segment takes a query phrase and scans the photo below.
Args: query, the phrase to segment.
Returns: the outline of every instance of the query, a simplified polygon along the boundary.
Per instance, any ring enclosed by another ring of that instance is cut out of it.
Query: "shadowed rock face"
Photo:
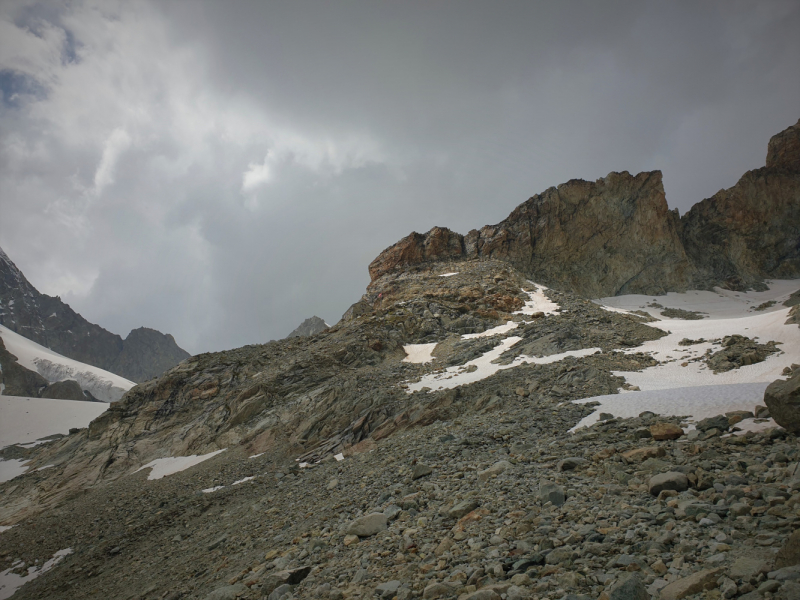
[[[37,343],[72,359],[102,368],[136,382],[144,381],[160,374],[191,355],[176,345],[173,337],[151,329],[143,328],[133,330],[125,340],[97,325],[90,323],[59,298],[42,294],[32,286],[5,253],[0,248],[0,323],[9,329]]]
[[[760,285],[763,279],[800,277],[800,122],[771,139],[766,167],[746,173],[735,186],[697,204],[682,218],[668,209],[660,172],[613,173],[593,183],[577,179],[547,190],[521,204],[501,223],[470,232],[465,236],[437,226],[426,234],[413,233],[380,254],[369,267],[372,282],[391,271],[426,262],[484,258],[505,261],[540,283],[594,297],[631,293],[658,294],[692,288],[707,289],[717,285],[737,290]]]

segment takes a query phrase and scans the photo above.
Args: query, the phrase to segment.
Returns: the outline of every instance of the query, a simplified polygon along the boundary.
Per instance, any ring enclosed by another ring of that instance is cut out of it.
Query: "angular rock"
[[[438,583],[433,583],[425,587],[422,596],[424,600],[434,600],[438,598],[449,598],[455,595],[455,591],[454,588],[446,584],[436,582]]]
[[[696,424],[696,429],[702,432],[705,432],[712,429],[718,429],[721,431],[725,431],[729,428],[728,418],[724,415],[719,415],[717,416],[703,419]]]
[[[558,462],[557,467],[558,471],[564,471],[573,470],[584,464],[588,462],[587,460],[581,457],[568,457]]]
[[[728,574],[730,578],[736,581],[741,580],[748,582],[752,579],[756,578],[761,573],[767,574],[770,571],[768,563],[761,559],[756,557],[743,556],[736,559],[729,569]]]
[[[249,592],[249,589],[244,585],[240,583],[221,587],[214,590],[205,596],[204,600],[235,600]]]
[[[651,447],[646,447],[634,449],[622,453],[622,456],[629,461],[642,461],[649,458],[657,458],[665,456],[666,452],[664,448],[660,446],[649,446]]]
[[[261,590],[264,595],[267,595],[282,585],[296,585],[305,579],[312,570],[312,566],[307,566],[298,568],[279,571],[268,574],[263,578]]]
[[[680,426],[672,423],[655,423],[650,428],[650,432],[653,438],[658,441],[679,439],[683,435],[684,431]]]
[[[379,585],[375,588],[375,595],[376,595],[382,598],[391,598],[395,594],[402,584],[402,582],[398,580],[393,580],[386,582]]]
[[[448,511],[448,515],[453,518],[457,518],[459,519],[463,517],[474,510],[479,507],[478,501],[470,500],[465,500],[456,504]]]
[[[431,467],[424,464],[420,463],[415,465],[414,469],[412,473],[412,480],[416,480],[431,474],[433,471]]]
[[[687,476],[679,472],[667,472],[656,475],[649,480],[649,491],[651,495],[656,496],[663,490],[673,490],[679,492],[687,490],[689,486],[689,482]]]
[[[478,477],[479,482],[484,483],[490,479],[495,475],[499,475],[512,466],[508,461],[503,460],[497,462],[487,469],[483,471],[479,472]]]
[[[387,516],[383,513],[372,513],[358,518],[351,522],[346,531],[347,535],[355,535],[359,537],[370,537],[387,528]]]
[[[543,504],[550,502],[555,506],[561,506],[565,503],[566,497],[564,489],[560,485],[549,482],[543,482],[539,488],[539,495],[540,499]]]
[[[609,592],[609,600],[650,600],[650,596],[642,581],[638,575],[633,574],[626,577],[616,584]]]
[[[788,380],[776,380],[767,387],[764,394],[764,401],[773,419],[784,428],[795,433],[800,432],[800,370],[795,370]]]
[[[775,568],[778,569],[800,564],[800,528],[791,534],[788,539],[775,556]]]
[[[706,590],[710,590],[716,588],[719,575],[722,569],[712,569],[702,570],[687,577],[681,578],[665,586],[660,592],[659,600],[680,600],[686,597]]]

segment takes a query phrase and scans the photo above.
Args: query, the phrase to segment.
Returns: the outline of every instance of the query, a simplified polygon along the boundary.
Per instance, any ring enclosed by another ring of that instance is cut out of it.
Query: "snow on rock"
[[[56,434],[67,434],[70,428],[83,428],[108,409],[108,404],[93,402],[19,397],[7,396],[0,396],[0,448],[15,444],[31,444],[42,438]]]
[[[462,339],[471,339],[487,337],[506,333],[516,328],[519,325],[513,321],[508,321],[506,324],[497,326],[495,327],[479,333],[467,334],[461,335]]]
[[[66,556],[72,553],[72,549],[69,548],[59,551],[39,568],[35,566],[29,566],[27,575],[21,576],[11,572],[17,566],[13,566],[5,571],[0,572],[0,600],[4,600],[11,597],[21,586],[48,571],[54,567]]]
[[[602,350],[594,348],[566,352],[543,357],[520,356],[516,358],[510,364],[502,365],[493,362],[506,351],[520,341],[522,337],[512,336],[506,338],[498,345],[477,358],[470,361],[463,365],[449,367],[443,371],[424,375],[418,382],[407,384],[406,393],[412,393],[428,387],[431,391],[453,388],[473,383],[489,377],[502,370],[529,363],[538,364],[546,364],[559,361],[569,357],[579,357],[586,356]]]
[[[136,384],[124,378],[99,368],[63,356],[0,325],[0,335],[7,350],[17,358],[20,365],[41,375],[51,383],[68,379],[75,379],[83,390],[87,390],[97,399],[107,402],[112,402],[120,399],[124,393]]]
[[[166,476],[182,471],[213,457],[226,450],[222,449],[203,455],[193,455],[182,457],[168,457],[154,460],[147,464],[139,468],[136,472],[149,468],[153,468],[146,479],[151,480],[161,479]]]
[[[0,533],[1,533],[10,529],[15,526],[12,525],[10,526],[6,526],[0,525]]]
[[[454,276],[460,274],[457,272],[451,272],[442,274],[438,275],[441,277],[449,277]]]
[[[20,475],[24,474],[27,470],[27,461],[20,459],[12,459],[8,460],[0,460],[0,483],[3,482],[8,481]]]
[[[430,343],[428,344],[414,344],[402,346],[407,355],[403,360],[403,362],[422,364],[433,361],[432,351],[436,348],[437,343]]]
[[[554,314],[560,310],[559,305],[548,298],[544,293],[547,287],[530,282],[534,287],[533,291],[522,290],[529,296],[529,301],[526,302],[524,307],[520,311],[516,311],[512,314],[531,315],[540,311],[546,315],[550,315]]]
[[[629,418],[638,416],[642,412],[647,411],[666,416],[686,416],[695,421],[729,412],[744,410],[753,412],[756,405],[763,405],[763,395],[768,383],[741,383],[743,384],[711,385],[631,392],[593,397],[574,401],[579,404],[600,402],[593,413],[583,418],[571,431],[593,424],[598,421],[600,412],[608,413],[620,418]],[[775,423],[770,419],[770,427],[775,427]],[[745,429],[740,422],[737,426]]]

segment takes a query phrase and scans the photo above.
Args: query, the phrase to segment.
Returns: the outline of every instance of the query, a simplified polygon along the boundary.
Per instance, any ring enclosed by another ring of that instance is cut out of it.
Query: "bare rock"
[[[782,548],[780,549],[775,558],[775,568],[780,569],[786,567],[800,564],[800,530],[796,530],[788,539]]]
[[[678,472],[667,472],[656,475],[649,480],[649,491],[651,495],[658,496],[661,491],[666,490],[673,490],[679,492],[687,490],[689,486],[688,478],[685,474]]]
[[[716,588],[719,574],[723,569],[717,569],[703,570],[686,577],[677,580],[669,584],[660,591],[660,600],[680,600],[686,597],[706,590],[710,590]]]
[[[383,513],[373,513],[356,519],[348,526],[346,534],[351,535],[356,535],[360,537],[368,537],[374,535],[387,528],[387,516]]]
[[[656,423],[650,427],[650,432],[653,438],[658,441],[667,440],[672,440],[680,438],[684,432],[680,426],[672,423]]]
[[[788,380],[776,380],[765,389],[764,400],[771,415],[779,425],[792,432],[800,432],[800,370],[795,370]]]

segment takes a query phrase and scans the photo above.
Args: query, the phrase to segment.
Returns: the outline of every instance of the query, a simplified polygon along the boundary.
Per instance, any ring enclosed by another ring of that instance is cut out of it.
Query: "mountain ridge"
[[[179,347],[172,336],[144,327],[132,330],[125,339],[87,320],[59,298],[40,293],[26,278],[4,251],[0,247],[0,324],[21,335],[66,357],[98,367],[136,382],[142,382],[157,376],[191,355]]]
[[[614,172],[592,183],[577,178],[550,188],[520,204],[502,221],[462,235],[444,227],[434,227],[424,235],[414,232],[381,252],[368,267],[372,283],[386,273],[421,263],[481,258],[491,258],[508,262],[528,276],[542,283],[589,297],[602,297],[632,293],[657,294],[718,286],[736,290],[763,288],[764,278],[800,278],[800,121],[770,138],[766,166],[746,172],[735,185],[695,204],[683,217],[668,208],[660,170],[640,173]]]

